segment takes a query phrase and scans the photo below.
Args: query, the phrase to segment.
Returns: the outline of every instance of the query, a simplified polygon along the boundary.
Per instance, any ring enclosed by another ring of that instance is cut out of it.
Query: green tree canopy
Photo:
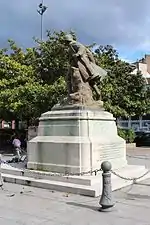
[[[133,74],[133,69],[130,64],[119,59],[117,52],[112,46],[109,45],[105,46],[99,46],[95,51],[95,56],[98,64],[104,68],[108,70],[108,75],[106,79],[102,83],[102,98],[105,104],[105,109],[113,113],[116,117],[123,116],[142,115],[147,112],[148,108],[146,97],[147,94],[145,88],[145,81],[142,76],[140,72]]]
[[[47,40],[43,42],[35,40],[35,47],[31,48],[27,48],[24,52],[13,40],[9,40],[9,48],[0,50],[0,116],[4,119],[14,119],[31,121],[40,116],[40,114],[51,109],[51,107],[67,95],[66,88],[65,78],[68,68],[68,50],[64,43],[64,37],[66,33],[62,31],[58,32],[47,32]],[[147,112],[149,101],[149,93],[144,88],[145,84],[141,74],[132,74],[132,69],[129,64],[119,59],[117,51],[111,46],[107,45],[108,46],[99,46],[96,50],[94,55],[97,62],[100,66],[108,70],[108,77],[101,83],[102,92],[102,96],[104,103],[105,109],[113,113],[117,117],[121,116],[140,115]],[[75,34],[73,33],[74,37],[76,38]]]
[[[26,120],[30,122],[40,116],[41,113],[50,110],[52,106],[58,102],[63,93],[65,93],[65,82],[61,77],[56,80],[52,85],[44,84],[42,80],[38,79],[35,75],[34,70],[31,66],[23,65],[8,56],[1,55],[0,60],[0,114],[1,118],[6,119],[11,119]]]

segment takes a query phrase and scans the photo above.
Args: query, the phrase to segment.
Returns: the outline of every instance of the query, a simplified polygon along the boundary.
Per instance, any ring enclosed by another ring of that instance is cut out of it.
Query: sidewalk
[[[111,212],[103,213],[98,211],[99,207],[99,198],[93,198],[76,195],[37,188],[36,188],[14,184],[5,183],[4,190],[0,190],[0,224],[5,225],[100,225],[150,225],[150,179],[149,179],[112,193],[116,202],[115,206]],[[150,156],[150,148],[133,148],[129,148],[128,155],[139,156],[142,158],[128,158],[129,164],[146,165],[147,168],[150,168],[150,160],[144,158]]]
[[[5,190],[0,190],[0,224],[7,225],[101,225],[134,225],[150,225],[150,180],[147,180],[140,183],[113,193],[116,204],[112,212],[99,212],[99,198],[93,198],[75,195],[66,193],[62,193],[35,188],[29,187],[24,187],[19,185],[6,183],[4,189]]]

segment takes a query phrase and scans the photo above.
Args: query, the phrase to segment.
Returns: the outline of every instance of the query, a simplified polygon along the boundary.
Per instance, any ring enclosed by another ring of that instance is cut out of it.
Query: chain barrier
[[[132,177],[134,178],[129,177],[125,177],[119,174],[112,170],[111,169],[112,174],[113,174],[118,177],[124,180],[136,182],[138,180],[142,178],[148,174],[150,173],[150,169],[143,174],[138,177]]]
[[[62,173],[45,172],[41,171],[43,172],[36,171],[32,172],[33,171],[25,168],[19,168],[6,161],[1,161],[1,163],[6,164],[13,167],[13,168],[20,169],[20,171],[22,174],[23,176],[25,172],[27,172],[31,174],[38,175],[54,176],[60,176],[58,177],[69,176],[81,176],[91,174],[91,176],[94,172],[95,176],[96,176],[99,171],[101,171],[101,169],[96,169],[83,172],[74,173],[70,172]]]
[[[94,172],[95,176],[96,176],[98,172],[102,171],[102,169],[89,170],[89,171],[77,173],[68,173],[70,172],[62,173],[56,173],[50,172],[52,173],[46,172],[48,173],[43,172],[39,172],[37,171],[31,172],[33,171],[25,168],[21,168],[20,171],[20,172],[25,173],[23,172],[27,172],[35,175],[40,175],[53,176],[57,176],[61,177],[66,176],[81,176],[91,174],[91,176]],[[144,177],[145,176],[150,173],[150,170],[147,171],[143,174],[138,177],[132,177],[134,178],[128,177],[123,176],[112,170],[111,169],[111,173],[120,178],[124,180],[130,181],[134,181],[135,183],[135,181],[140,179]],[[4,163],[17,169],[19,169],[19,168],[13,165],[9,165],[11,164],[5,161],[1,162]],[[21,174],[23,175],[25,174]]]
[[[91,176],[94,172],[95,176],[96,176],[98,172],[102,171],[101,167],[100,169],[96,169],[83,172],[74,173],[70,172],[63,173],[45,172],[41,171],[43,172],[36,171],[32,172],[33,171],[26,168],[18,168],[17,166],[13,165],[12,166],[12,162],[9,162],[1,160],[1,163],[6,164],[13,167],[13,168],[20,169],[20,173],[21,172],[23,176],[25,172],[26,172],[33,175],[34,173],[34,177],[36,175],[53,176],[57,176],[61,177],[66,176],[81,176],[91,174]],[[120,178],[124,180],[131,181],[135,182],[135,181],[140,179],[144,177],[145,176],[150,173],[150,169],[143,174],[138,177],[132,177],[134,178],[128,177],[123,176],[112,170],[111,169],[111,173]],[[128,157],[132,157],[133,156],[127,155]],[[13,162],[14,164],[19,162]]]

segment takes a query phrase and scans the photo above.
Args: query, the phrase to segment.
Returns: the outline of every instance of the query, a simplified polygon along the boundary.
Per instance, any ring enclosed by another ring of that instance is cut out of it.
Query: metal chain
[[[66,176],[81,176],[91,174],[91,176],[94,172],[95,176],[96,176],[98,172],[102,171],[101,167],[100,169],[91,170],[83,172],[75,173],[71,173],[73,172],[69,173],[69,172],[63,173],[59,173],[47,172],[43,172],[37,171],[31,172],[33,171],[25,168],[20,168],[20,173],[21,171],[23,176],[25,172],[26,172],[36,175],[40,175],[53,176],[57,176],[61,177]],[[150,168],[149,170],[145,172],[145,173],[138,177],[132,177],[134,178],[129,177],[125,177],[112,170],[111,169],[111,173],[120,178],[126,180],[130,181],[134,181],[134,182],[139,179],[143,178],[145,176],[149,173],[150,173]],[[17,169],[19,169],[19,168],[11,164],[6,161],[1,160],[1,163],[9,165]]]
[[[149,170],[140,176],[139,177],[129,178],[130,177],[125,177],[117,173],[112,170],[111,169],[112,174],[113,174],[118,177],[122,179],[130,181],[134,181],[135,183],[135,181],[140,179],[147,175],[149,172],[150,174],[150,170]]]
[[[48,173],[41,171],[43,172],[35,171],[34,170],[34,175],[37,174],[35,175],[40,175],[53,176],[57,176],[61,177],[66,176],[81,176],[89,174],[93,174],[94,172],[95,176],[96,176],[99,171],[101,171],[101,169],[94,169],[96,170],[91,170],[83,172],[77,173],[71,173],[73,172],[69,173],[69,172],[64,173],[60,173],[46,172]],[[32,170],[30,170],[25,168],[21,168],[22,175],[24,175],[24,172],[27,172],[33,174]],[[9,165],[11,164],[5,161],[2,161],[2,163],[6,164],[13,167],[14,168],[18,169],[19,168],[13,165]]]

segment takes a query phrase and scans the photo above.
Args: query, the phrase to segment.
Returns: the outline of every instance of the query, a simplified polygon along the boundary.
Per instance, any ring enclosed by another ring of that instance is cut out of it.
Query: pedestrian
[[[12,143],[14,147],[16,155],[18,159],[19,162],[21,158],[20,152],[21,154],[21,141],[20,141],[18,136],[16,134],[15,136]]]

